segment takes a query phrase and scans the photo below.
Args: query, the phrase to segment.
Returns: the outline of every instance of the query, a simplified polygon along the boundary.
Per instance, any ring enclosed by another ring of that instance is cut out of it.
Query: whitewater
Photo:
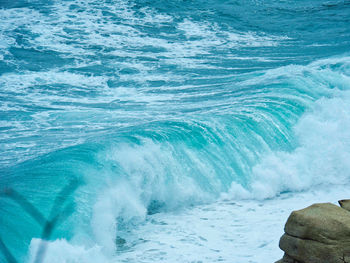
[[[263,0],[156,1],[138,0],[48,0],[0,0],[0,262],[50,263],[135,262],[223,262],[246,263],[274,262],[283,256],[277,244],[290,211],[318,202],[335,202],[350,196],[350,2],[346,0],[319,1]]]

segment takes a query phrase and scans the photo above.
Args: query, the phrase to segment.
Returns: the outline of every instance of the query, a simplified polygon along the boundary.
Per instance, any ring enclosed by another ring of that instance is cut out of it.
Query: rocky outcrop
[[[315,204],[301,210],[295,211],[290,215],[285,226],[285,234],[281,237],[279,246],[285,253],[284,257],[277,263],[342,263],[346,262],[350,263],[350,211],[330,203],[323,203],[321,204]],[[345,202],[349,206],[349,202]]]

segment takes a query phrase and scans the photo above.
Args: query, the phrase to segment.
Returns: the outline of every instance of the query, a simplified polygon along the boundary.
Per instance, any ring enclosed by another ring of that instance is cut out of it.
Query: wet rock
[[[278,263],[285,263],[297,262],[306,263],[339,263],[350,262],[350,212],[342,208],[330,203],[325,203],[321,204],[315,204],[301,210],[295,211],[290,215],[285,226],[285,233],[280,240],[280,248],[285,252],[285,256]]]

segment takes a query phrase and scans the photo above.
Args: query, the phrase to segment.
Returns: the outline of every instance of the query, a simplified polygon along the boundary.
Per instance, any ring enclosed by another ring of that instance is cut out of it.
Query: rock
[[[338,202],[339,204],[342,208],[347,210],[350,211],[350,199],[345,199],[347,200],[339,200]]]
[[[300,262],[294,259],[286,254],[285,254],[282,259],[274,263],[300,263]]]
[[[278,263],[293,263],[297,262],[306,263],[338,263],[350,262],[350,212],[330,203],[324,203],[322,204],[315,204],[301,210],[295,211],[290,215],[285,226],[285,233],[280,240],[280,248],[285,252],[285,256]]]

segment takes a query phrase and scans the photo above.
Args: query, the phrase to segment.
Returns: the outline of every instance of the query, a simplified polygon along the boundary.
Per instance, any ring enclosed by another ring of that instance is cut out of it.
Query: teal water
[[[350,1],[344,1],[231,1],[132,1],[120,0],[42,1],[38,0],[18,1],[0,0],[0,187],[0,239],[19,262],[27,261],[31,239],[43,237],[43,222],[32,216],[24,202],[7,190],[12,189],[40,211],[44,218],[53,218],[66,205],[71,206],[46,239],[64,238],[73,242],[90,246],[97,244],[105,248],[107,254],[122,253],[119,244],[127,241],[126,235],[149,215],[213,202],[223,193],[229,192],[236,198],[248,197],[255,199],[273,198],[284,192],[304,191],[320,185],[347,184],[349,180],[350,135],[345,132],[350,125],[349,93],[350,85]],[[7,257],[1,250],[0,261]],[[73,185],[70,191],[66,185]]]

